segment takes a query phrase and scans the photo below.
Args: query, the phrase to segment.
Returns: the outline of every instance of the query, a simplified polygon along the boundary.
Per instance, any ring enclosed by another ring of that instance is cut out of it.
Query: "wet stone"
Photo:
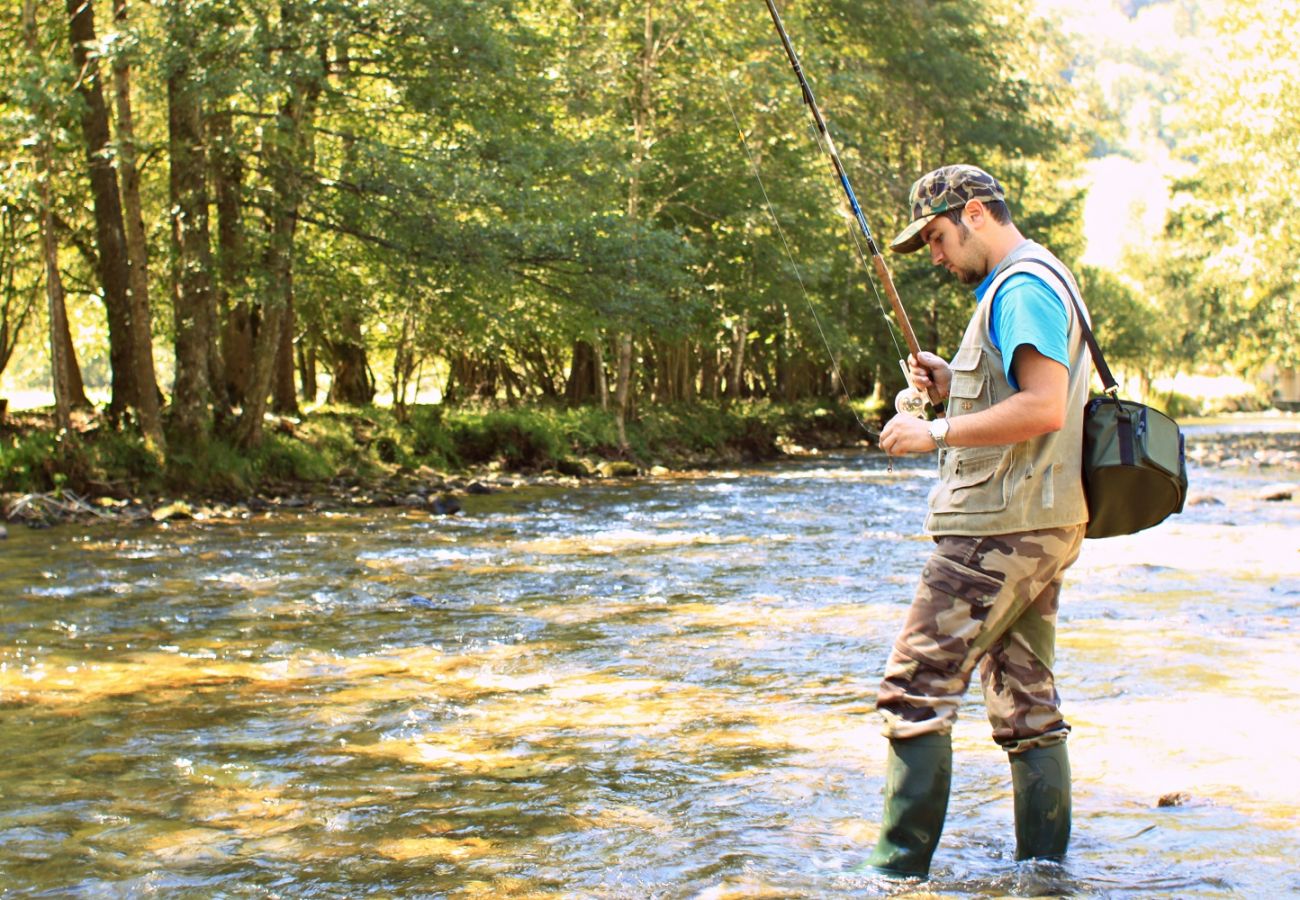
[[[160,522],[172,520],[192,519],[194,515],[191,507],[183,501],[178,501],[156,508],[151,514],[151,518],[156,522]]]
[[[1292,500],[1298,486],[1288,483],[1281,483],[1268,486],[1262,489],[1257,496],[1258,499],[1266,502],[1280,502]]]
[[[438,515],[452,515],[462,510],[460,502],[453,495],[444,493],[435,498],[429,505],[430,510]]]
[[[623,461],[607,461],[602,463],[598,466],[598,470],[602,476],[615,478],[628,477],[636,477],[640,472],[634,463]]]
[[[583,460],[567,459],[563,459],[556,462],[556,471],[565,476],[578,478],[589,477],[592,473],[591,469]]]

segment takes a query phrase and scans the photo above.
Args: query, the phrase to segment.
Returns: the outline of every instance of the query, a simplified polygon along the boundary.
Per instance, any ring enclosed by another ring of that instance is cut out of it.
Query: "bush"
[[[163,481],[169,490],[186,493],[198,493],[221,498],[236,498],[246,495],[259,481],[255,460],[239,451],[223,440],[215,438],[205,444],[182,449],[173,448],[169,453]]]
[[[438,468],[449,467],[456,454],[453,440],[443,420],[443,409],[439,406],[410,406],[405,430],[410,441],[412,457]]]
[[[28,493],[49,491],[55,487],[53,476],[54,472],[49,463],[61,454],[60,441],[50,432],[35,432],[29,434],[0,441],[0,487],[7,491]]]
[[[565,454],[557,437],[546,421],[523,411],[491,411],[478,416],[459,416],[450,423],[450,433],[455,456],[460,463],[472,465],[498,461],[508,468],[522,470],[552,467]]]
[[[262,480],[268,478],[286,481],[320,482],[329,479],[336,470],[328,455],[297,440],[277,434],[268,437],[259,448],[254,460],[255,469]]]

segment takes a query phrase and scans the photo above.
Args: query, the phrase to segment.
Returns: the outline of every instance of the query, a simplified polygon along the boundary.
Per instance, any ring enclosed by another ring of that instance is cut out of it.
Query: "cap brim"
[[[899,253],[912,253],[924,247],[924,242],[920,235],[921,230],[932,220],[940,213],[929,214],[913,221],[890,242],[890,250]]]

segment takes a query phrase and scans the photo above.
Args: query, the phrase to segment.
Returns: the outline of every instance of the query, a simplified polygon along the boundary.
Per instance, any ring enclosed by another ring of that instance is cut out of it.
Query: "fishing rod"
[[[920,347],[889,270],[862,211],[845,169],[779,13],[773,0],[765,1],[787,56],[801,87],[804,101],[809,108],[822,142],[832,163],[838,180],[845,194],[854,217],[865,239],[876,274],[884,287],[910,353],[919,360]],[[896,396],[895,405],[898,412],[923,417],[925,403],[930,402],[938,413],[942,413],[942,402],[936,388],[932,386],[927,396],[912,386],[910,373],[905,361],[899,361],[910,386]]]

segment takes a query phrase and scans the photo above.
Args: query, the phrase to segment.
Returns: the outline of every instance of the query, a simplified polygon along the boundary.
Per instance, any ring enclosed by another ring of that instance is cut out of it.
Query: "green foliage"
[[[1149,380],[1156,365],[1164,360],[1171,337],[1161,326],[1161,320],[1153,304],[1117,276],[1105,270],[1083,265],[1077,272],[1079,285],[1092,316],[1092,329],[1111,367],[1128,367],[1136,370]]]
[[[336,468],[329,455],[306,445],[299,441],[280,434],[271,435],[259,448],[254,458],[254,465],[262,478],[289,481],[317,482],[326,480],[335,474]]]
[[[456,458],[465,465],[478,465],[496,461],[513,470],[533,470],[549,468],[566,455],[558,436],[545,420],[524,411],[508,410],[448,417],[448,426]]]
[[[762,4],[746,11],[722,0],[576,2],[416,0],[356,4],[342,0],[221,0],[133,5],[125,26],[117,26],[104,0],[95,5],[106,61],[131,63],[136,133],[145,167],[142,195],[155,282],[171,277],[170,84],[198,92],[212,196],[213,318],[224,334],[235,312],[280,296],[291,277],[298,344],[338,375],[345,359],[398,385],[423,366],[450,397],[551,403],[570,391],[575,344],[594,348],[612,387],[623,335],[633,342],[632,404],[649,422],[652,407],[723,395],[828,402],[839,389],[826,348],[847,381],[866,394],[882,375],[897,388],[898,337],[869,284],[827,163],[810,134],[799,92]],[[788,6],[786,19],[872,225],[883,240],[902,223],[907,186],[926,168],[959,159],[985,164],[1012,189],[1018,220],[1066,257],[1077,243],[1077,211],[1060,187],[1073,176],[1090,123],[1074,112],[1063,73],[1069,58],[1058,36],[1036,20],[1024,40],[1006,41],[1007,23],[1033,19],[1027,0],[907,4],[820,0]],[[14,52],[0,61],[15,88],[0,125],[4,147],[22,159],[36,119],[52,124],[60,173],[80,170],[63,15],[56,5],[41,6],[42,67],[25,66]],[[927,346],[950,350],[969,313],[969,295],[921,259],[891,259],[915,326]],[[472,457],[494,441],[467,425],[460,448],[451,431],[414,417],[415,445],[387,432],[372,436],[388,465]],[[60,174],[65,248],[74,305],[94,291],[94,239],[80,180]],[[292,273],[265,265],[285,202],[293,203]],[[541,461],[566,451],[521,431],[513,436],[518,458]],[[618,441],[584,412],[566,424],[595,447]],[[177,319],[164,288],[152,291],[155,325],[166,334]],[[727,437],[707,429],[679,435],[685,447]],[[322,449],[340,466],[349,460],[321,434]],[[591,400],[598,389],[589,377],[574,399]],[[288,148],[281,138],[300,127],[303,145]],[[26,282],[40,276],[28,253]]]
[[[455,457],[455,448],[450,434],[443,421],[443,409],[438,406],[420,405],[409,409],[406,430],[410,440],[412,457],[436,468],[449,466]]]
[[[218,438],[184,448],[174,448],[169,455],[161,486],[170,491],[226,499],[241,499],[256,489],[260,481],[257,463],[224,439]]]
[[[1182,148],[1189,162],[1189,174],[1178,184],[1153,286],[1164,294],[1164,318],[1177,335],[1169,352],[1179,362],[1216,361],[1247,371],[1270,362],[1282,366],[1300,366],[1300,329],[1296,328],[1300,290],[1300,206],[1291,187],[1300,146],[1300,65],[1290,36],[1300,27],[1300,8],[1293,4],[1266,6],[1234,0],[1225,4],[1212,29],[1220,36],[1186,84],[1188,113],[1182,123],[1189,134]]]
[[[52,461],[59,457],[60,443],[54,432],[41,431],[33,433],[0,439],[0,488],[6,491],[19,492],[43,492],[54,488]]]

